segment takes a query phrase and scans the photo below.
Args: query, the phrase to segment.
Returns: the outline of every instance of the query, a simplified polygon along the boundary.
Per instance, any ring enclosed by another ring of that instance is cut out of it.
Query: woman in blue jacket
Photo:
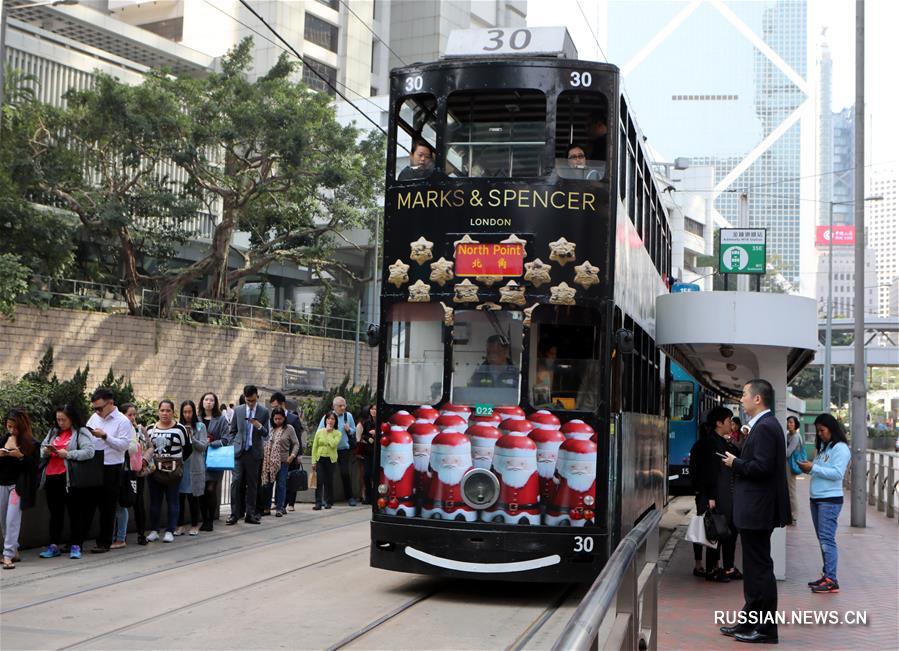
[[[810,501],[811,515],[823,557],[823,572],[821,578],[808,584],[814,593],[839,593],[837,574],[838,551],[835,539],[839,515],[843,502],[843,480],[851,455],[844,431],[839,422],[831,414],[821,414],[814,422],[818,436],[816,442],[816,454],[813,461],[798,462],[799,467],[810,476]]]

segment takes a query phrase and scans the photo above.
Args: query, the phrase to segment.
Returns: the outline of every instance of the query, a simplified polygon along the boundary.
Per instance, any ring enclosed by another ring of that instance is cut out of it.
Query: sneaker
[[[81,559],[82,557],[81,547],[77,545],[71,545],[70,549],[69,554],[70,559]]]
[[[118,549],[125,548],[127,545],[126,541],[122,540],[123,541],[115,541],[111,544],[110,549],[113,550]]]
[[[838,582],[828,578],[825,578],[823,582],[816,586],[811,587],[811,592],[816,593],[837,593],[840,591]]]
[[[180,536],[184,535],[185,531],[182,527],[178,527],[174,532],[173,535],[176,536]]]
[[[174,536],[172,532],[168,531],[166,531],[163,537],[162,541],[165,543],[170,543],[174,541]]]
[[[150,542],[154,542],[158,540],[159,540],[159,536],[158,532],[154,530],[149,533],[146,537],[147,541]]]
[[[826,577],[822,575],[822,577],[817,580],[808,582],[807,585],[811,588],[815,587],[819,585],[820,585],[826,581]]]
[[[198,536],[200,531],[198,527],[193,527],[189,530],[188,535],[191,536]]]
[[[57,545],[51,544],[43,551],[39,555],[40,558],[53,558],[61,555],[61,553]]]

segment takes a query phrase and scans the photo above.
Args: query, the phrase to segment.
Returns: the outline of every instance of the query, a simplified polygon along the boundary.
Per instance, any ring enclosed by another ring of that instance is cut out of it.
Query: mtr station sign
[[[728,274],[766,274],[766,229],[744,228],[736,228],[734,229],[720,229],[719,262],[719,273]]]

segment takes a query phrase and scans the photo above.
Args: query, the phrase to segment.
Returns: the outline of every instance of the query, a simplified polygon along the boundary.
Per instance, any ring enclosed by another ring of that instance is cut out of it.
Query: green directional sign
[[[730,274],[766,274],[766,229],[735,228],[733,229],[721,229],[718,261],[719,273]]]

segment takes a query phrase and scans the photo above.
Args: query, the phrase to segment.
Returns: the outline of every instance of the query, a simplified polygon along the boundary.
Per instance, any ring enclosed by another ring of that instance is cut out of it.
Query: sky
[[[899,149],[899,129],[893,116],[899,101],[896,66],[899,61],[899,40],[895,31],[899,23],[899,3],[895,0],[866,0],[866,135],[866,160],[877,167],[895,163]],[[528,0],[528,25],[533,26],[553,26],[562,24],[567,27],[583,59],[605,60],[605,53],[609,51],[608,15],[619,13],[625,2],[628,13],[639,14],[639,9],[646,8],[647,21],[656,21],[661,28],[665,23],[664,16],[672,16],[689,3],[683,0]],[[810,0],[808,6],[808,39],[810,44],[817,44],[822,31],[826,26],[833,62],[833,110],[837,111],[854,104],[855,58],[855,0]],[[694,66],[680,74],[690,77],[701,76]],[[742,141],[734,141],[734,151],[744,149]],[[677,66],[672,65],[672,74],[679,74]],[[626,61],[611,61],[621,67]],[[755,0],[762,7],[765,0]]]

